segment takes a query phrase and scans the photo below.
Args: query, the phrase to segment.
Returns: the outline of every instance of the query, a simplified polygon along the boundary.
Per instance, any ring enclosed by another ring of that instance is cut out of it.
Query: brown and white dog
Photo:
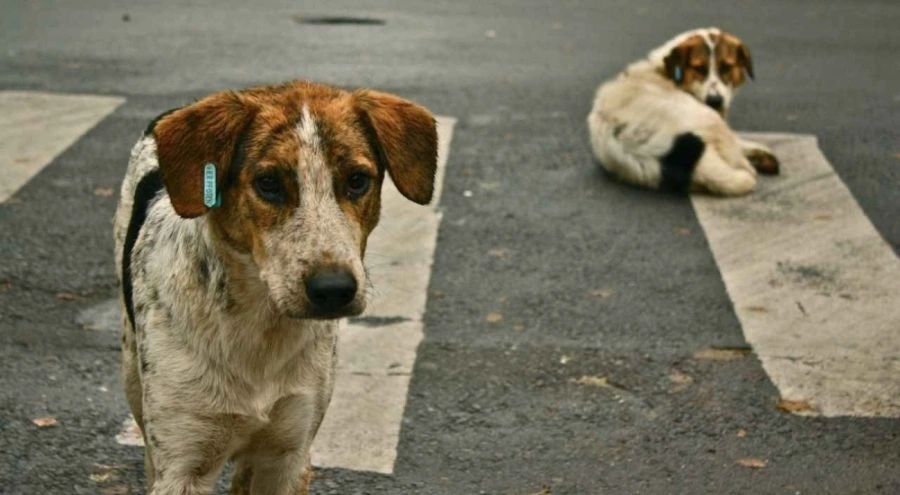
[[[726,117],[733,97],[748,76],[753,79],[753,64],[750,51],[737,37],[715,28],[694,30],[681,34],[649,53],[647,57],[628,66],[621,74],[599,87],[587,121],[595,159],[612,175],[626,182],[652,188],[680,191],[702,191],[722,195],[742,195],[754,190],[758,174],[775,174],[779,173],[779,163],[772,151],[763,145],[742,140],[727,126]]]
[[[146,444],[145,470],[150,493],[157,495],[208,493],[226,461],[235,462],[232,494],[307,494],[309,478],[309,449],[332,396],[335,361],[335,332],[339,318],[360,314],[366,305],[367,276],[363,261],[367,237],[379,221],[380,189],[386,172],[406,198],[424,205],[432,199],[437,158],[437,136],[434,118],[426,109],[398,97],[369,90],[350,92],[308,82],[292,82],[283,85],[217,93],[157,118],[132,151],[115,220],[116,261],[123,309],[123,365],[125,393]]]

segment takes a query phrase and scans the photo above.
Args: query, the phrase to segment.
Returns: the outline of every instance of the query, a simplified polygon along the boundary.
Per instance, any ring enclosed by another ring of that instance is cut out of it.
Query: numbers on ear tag
[[[217,188],[217,183],[216,178],[217,174],[217,170],[215,165],[211,163],[207,163],[204,168],[204,187],[203,192],[204,198],[204,205],[209,208],[215,208],[221,206],[221,195]]]

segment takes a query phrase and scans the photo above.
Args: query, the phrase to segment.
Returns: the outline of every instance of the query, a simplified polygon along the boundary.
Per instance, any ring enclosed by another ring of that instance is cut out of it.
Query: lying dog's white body
[[[123,311],[123,367],[126,396],[146,443],[145,471],[151,495],[208,494],[227,460],[235,461],[232,494],[307,494],[309,450],[330,400],[334,380],[336,319],[364,311],[368,281],[363,261],[367,237],[379,220],[381,182],[388,173],[403,195],[422,205],[431,200],[437,152],[437,135],[433,117],[426,109],[391,95],[363,90],[351,93],[318,84],[299,82],[219,93],[157,118],[134,148],[122,188],[115,223],[116,259]]]
[[[729,127],[725,119],[732,99],[745,74],[753,75],[752,60],[748,49],[735,37],[714,28],[686,32],[674,38],[599,87],[587,120],[592,148],[596,159],[607,171],[622,181],[646,187],[679,191],[700,190],[722,195],[739,195],[749,193],[755,186],[758,173],[778,174],[778,163],[772,152],[763,145],[742,140]]]

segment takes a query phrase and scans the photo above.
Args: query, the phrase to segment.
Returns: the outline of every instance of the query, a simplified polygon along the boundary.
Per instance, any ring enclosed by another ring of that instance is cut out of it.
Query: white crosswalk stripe
[[[6,201],[23,185],[52,161],[58,155],[125,101],[125,98],[93,95],[69,95],[39,92],[13,91],[0,91],[0,145],[0,203]]]
[[[782,161],[782,176],[761,180],[759,190],[745,198],[727,199],[693,196],[693,203],[723,277],[748,342],[753,346],[765,369],[785,399],[808,402],[813,407],[805,414],[900,417],[900,261],[870,222],[819,149],[815,137],[802,135],[756,134],[747,137],[770,145]]]
[[[392,473],[401,423],[417,348],[423,337],[423,319],[438,229],[441,216],[438,206],[455,119],[438,117],[439,145],[439,159],[435,197],[430,207],[425,208],[404,199],[392,184],[386,182],[382,196],[382,222],[370,237],[367,255],[371,279],[376,290],[363,321],[394,322],[375,326],[359,323],[346,325],[341,329],[339,344],[339,365],[334,394],[323,424],[314,443],[312,460],[315,466]]]

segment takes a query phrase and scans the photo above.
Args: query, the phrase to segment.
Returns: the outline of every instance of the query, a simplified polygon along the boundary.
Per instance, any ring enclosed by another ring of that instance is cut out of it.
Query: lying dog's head
[[[220,92],[162,117],[153,128],[162,178],[174,209],[181,217],[192,218],[207,215],[216,239],[229,247],[262,281],[279,312],[296,318],[331,318],[359,314],[365,309],[366,272],[362,260],[368,236],[379,220],[381,186],[386,172],[407,199],[426,205],[432,198],[437,160],[437,136],[434,118],[426,109],[392,95],[366,90],[351,93],[314,83],[296,82],[278,86],[254,88],[239,92]],[[207,164],[215,165],[217,190],[221,191],[221,206],[209,208],[204,202],[204,171]]]
[[[671,40],[658,51],[662,72],[681,89],[691,94],[721,114],[725,116],[736,91],[744,82],[746,76],[753,78],[753,65],[750,51],[737,37],[715,28],[706,28],[684,33]]]

